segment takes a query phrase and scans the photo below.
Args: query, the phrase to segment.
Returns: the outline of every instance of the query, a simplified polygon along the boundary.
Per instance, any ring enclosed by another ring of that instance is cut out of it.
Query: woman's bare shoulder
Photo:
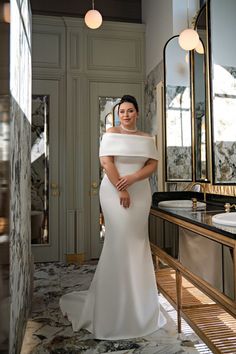
[[[120,133],[120,128],[118,127],[110,127],[112,128],[108,128],[106,131],[106,132],[111,133]]]

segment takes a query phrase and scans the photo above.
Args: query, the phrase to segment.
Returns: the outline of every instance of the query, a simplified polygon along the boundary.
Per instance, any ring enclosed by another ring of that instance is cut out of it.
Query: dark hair
[[[119,113],[120,105],[125,102],[132,103],[134,106],[137,112],[139,112],[139,109],[137,101],[135,97],[130,95],[123,95],[118,105],[118,111]]]

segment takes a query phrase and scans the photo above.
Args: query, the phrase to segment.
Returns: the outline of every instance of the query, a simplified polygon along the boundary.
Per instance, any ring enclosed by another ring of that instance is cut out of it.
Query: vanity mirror
[[[197,17],[195,24],[195,30],[199,33],[200,42],[196,49],[192,51],[192,72],[191,70],[192,76],[193,108],[194,143],[194,163],[195,181],[209,181],[210,171],[209,172],[210,163],[209,143],[208,145],[209,137],[209,110],[207,97],[209,84],[208,81],[207,64],[206,66],[208,52],[207,37],[207,10],[205,4],[201,9]]]
[[[220,0],[210,0],[210,32],[211,56],[210,60],[211,74],[212,129],[213,175],[213,184],[236,184],[236,46],[235,41],[236,23],[235,19],[236,9],[236,0],[227,0],[227,3]]]
[[[165,159],[166,163],[165,170],[165,179],[167,182],[174,181],[192,181],[192,140],[191,117],[190,75],[189,61],[185,51],[179,46],[178,39],[179,36],[173,36],[166,44],[164,48],[164,117],[165,125]]]

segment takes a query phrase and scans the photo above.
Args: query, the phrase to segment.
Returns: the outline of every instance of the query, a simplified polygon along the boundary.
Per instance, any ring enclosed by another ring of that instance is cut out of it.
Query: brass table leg
[[[179,270],[176,270],[176,287],[177,305],[177,319],[178,333],[181,333],[181,318],[182,300],[182,276]]]

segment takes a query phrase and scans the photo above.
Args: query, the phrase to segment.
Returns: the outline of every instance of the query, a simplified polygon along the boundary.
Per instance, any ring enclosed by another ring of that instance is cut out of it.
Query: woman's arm
[[[105,171],[111,183],[116,187],[116,185],[118,182],[120,178],[118,171],[114,163],[114,157],[110,156],[102,156],[104,157],[100,157],[100,161],[101,165]],[[124,189],[120,190],[118,190],[120,200],[120,204],[125,208],[128,208],[130,205],[130,197],[128,192]]]
[[[112,156],[102,156],[104,157],[100,157],[100,161],[101,165],[105,171],[111,183],[116,187],[116,183],[118,182],[120,177],[117,169],[114,163],[114,157]]]
[[[157,168],[157,160],[151,159],[149,159],[141,169],[134,173],[126,176],[121,177],[117,183],[116,184],[116,188],[120,191],[127,189],[129,186],[136,182],[147,178],[151,176],[153,172],[155,172]]]

